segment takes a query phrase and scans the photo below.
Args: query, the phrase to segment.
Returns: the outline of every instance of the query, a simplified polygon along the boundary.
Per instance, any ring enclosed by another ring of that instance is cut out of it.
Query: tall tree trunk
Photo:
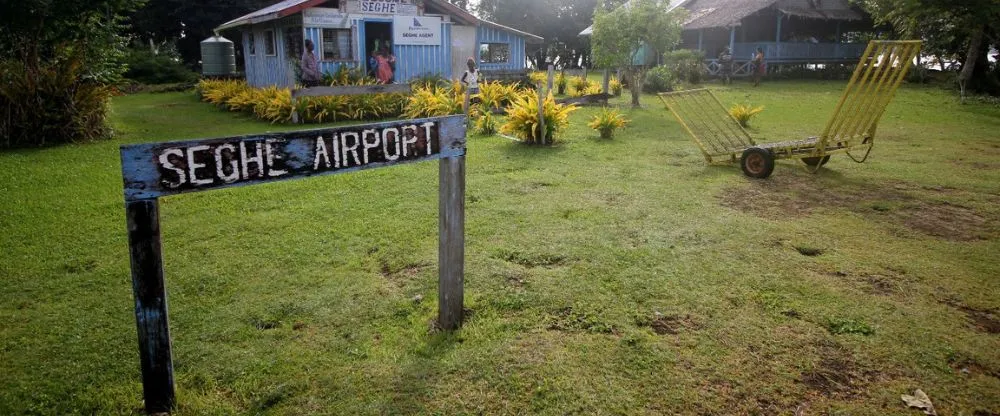
[[[982,44],[984,36],[985,27],[981,25],[973,33],[970,42],[969,48],[965,62],[959,75],[959,81],[961,92],[961,102],[964,104],[966,100],[966,87],[973,74]]]
[[[633,68],[629,70],[631,75],[631,84],[630,90],[632,98],[631,105],[635,108],[640,107],[640,101],[639,101],[642,91],[644,69],[640,68]]]

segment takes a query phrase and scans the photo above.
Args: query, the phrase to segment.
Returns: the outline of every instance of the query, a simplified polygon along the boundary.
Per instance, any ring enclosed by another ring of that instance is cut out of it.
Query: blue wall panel
[[[394,45],[393,50],[397,60],[396,66],[397,72],[395,77],[397,82],[405,82],[413,78],[428,75],[437,75],[448,79],[452,78],[451,69],[451,23],[442,23],[442,46]]]
[[[293,81],[294,75],[285,56],[285,45],[283,29],[283,25],[268,22],[263,24],[254,25],[244,32],[244,55],[246,59],[246,75],[249,86],[262,87],[273,85],[288,87]],[[275,55],[271,56],[265,55],[265,34],[266,30],[273,30],[275,39]],[[255,38],[256,50],[256,55],[249,55],[249,31],[253,32]]]
[[[484,63],[480,62],[481,69],[488,70],[520,70],[525,68],[525,44],[524,37],[489,26],[482,24],[477,29],[477,44],[490,43],[505,43],[510,45],[510,58],[508,62],[504,63]]]

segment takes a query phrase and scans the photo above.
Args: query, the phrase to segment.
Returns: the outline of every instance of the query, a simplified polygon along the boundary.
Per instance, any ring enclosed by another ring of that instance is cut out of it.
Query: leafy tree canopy
[[[185,62],[192,65],[200,61],[200,42],[214,33],[213,29],[225,22],[275,3],[275,0],[214,0],[209,2],[197,0],[150,0],[148,4],[132,16],[132,28],[139,37],[157,42],[168,42],[176,40],[178,51]]]
[[[631,76],[632,105],[638,106],[645,74],[647,68],[643,65],[633,65],[633,59],[642,47],[648,48],[658,55],[670,50],[680,42],[683,21],[687,12],[680,7],[668,12],[669,0],[633,0],[626,6],[619,7],[610,12],[599,8],[594,15],[592,46],[595,62],[602,67],[620,68],[628,70]]]
[[[990,61],[986,58],[991,46],[1000,46],[1000,1],[992,0],[856,0],[859,4],[872,14],[877,23],[891,25],[900,36],[924,40],[924,52],[943,58],[964,60],[959,80],[964,89],[967,82],[975,90],[1000,95],[1000,86],[996,69],[989,73]]]
[[[126,17],[144,4],[144,0],[25,0],[0,2],[0,59],[11,59],[20,60],[30,67],[37,67],[38,62],[55,60],[70,54],[83,56],[84,73],[88,76],[106,81],[114,80],[121,72],[121,52],[126,39],[123,35]]]

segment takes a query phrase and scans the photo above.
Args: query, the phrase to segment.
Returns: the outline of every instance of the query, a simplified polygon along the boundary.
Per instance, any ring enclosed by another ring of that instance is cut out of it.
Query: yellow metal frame
[[[706,89],[700,89],[659,94],[661,100],[699,147],[708,163],[714,163],[716,158],[723,158],[735,162],[747,148],[758,147],[769,150],[776,158],[821,158],[832,154],[845,153],[858,163],[864,162],[872,148],[878,123],[906,76],[921,47],[921,41],[870,41],[822,134],[809,139],[774,143],[757,144],[712,92]],[[859,160],[852,152],[865,151]],[[815,172],[820,167],[817,163],[811,170]]]

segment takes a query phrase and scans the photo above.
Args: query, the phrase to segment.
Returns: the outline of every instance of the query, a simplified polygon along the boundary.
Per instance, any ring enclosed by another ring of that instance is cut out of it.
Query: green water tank
[[[225,76],[235,74],[236,70],[234,46],[233,42],[221,36],[216,35],[208,38],[200,42],[202,66],[202,74],[206,76]]]

